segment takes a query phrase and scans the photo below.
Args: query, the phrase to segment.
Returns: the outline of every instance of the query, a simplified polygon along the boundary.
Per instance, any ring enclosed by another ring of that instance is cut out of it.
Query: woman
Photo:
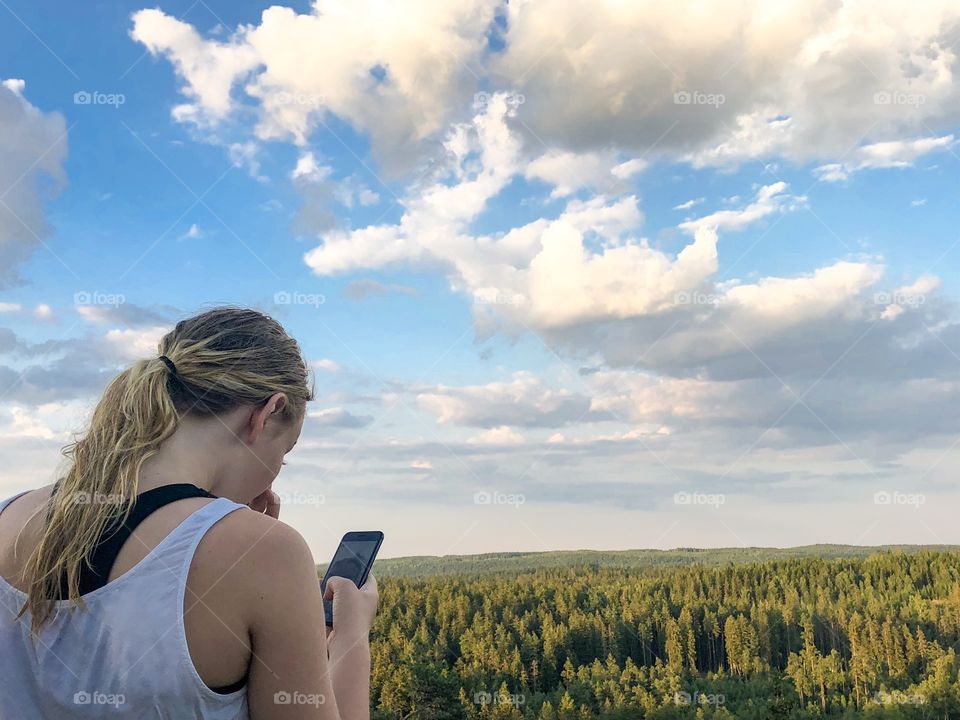
[[[303,718],[328,720],[369,718],[369,633],[377,603],[376,581],[371,577],[362,589],[339,577],[327,583],[337,622],[328,637],[314,560],[302,536],[278,519],[279,499],[270,487],[300,433],[311,388],[298,344],[272,319],[252,310],[219,308],[180,322],[160,343],[159,356],[138,362],[112,381],[95,409],[88,432],[65,452],[72,463],[56,484],[0,502],[0,605],[0,718]]]

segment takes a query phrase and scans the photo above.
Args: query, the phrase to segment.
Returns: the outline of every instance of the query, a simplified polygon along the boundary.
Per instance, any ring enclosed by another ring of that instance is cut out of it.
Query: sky
[[[0,495],[50,483],[62,467],[59,449],[80,433],[107,381],[132,361],[157,354],[157,341],[178,319],[219,303],[256,307],[276,317],[301,344],[317,386],[300,442],[277,481],[285,520],[301,531],[321,560],[346,530],[384,529],[384,557],[550,550],[957,542],[960,349],[958,190],[960,7],[954,2],[839,2],[536,0],[359,0],[273,5],[205,0],[69,3],[0,2]]]

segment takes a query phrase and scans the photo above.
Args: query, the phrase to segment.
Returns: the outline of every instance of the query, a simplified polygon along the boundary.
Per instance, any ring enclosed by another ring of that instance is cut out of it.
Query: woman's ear
[[[272,415],[283,411],[287,407],[288,401],[287,395],[281,392],[280,393],[276,393],[270,397],[265,405],[265,409],[269,411],[267,415]]]
[[[250,443],[255,442],[263,431],[270,416],[280,413],[287,407],[288,399],[285,393],[275,393],[261,406],[254,408],[251,413],[249,420],[249,432],[248,439]]]

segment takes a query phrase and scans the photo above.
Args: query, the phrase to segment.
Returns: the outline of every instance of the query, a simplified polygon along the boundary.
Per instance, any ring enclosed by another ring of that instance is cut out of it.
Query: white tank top
[[[50,621],[42,627],[35,644],[29,636],[30,614],[15,619],[27,596],[0,577],[0,720],[69,719],[90,718],[247,720],[246,687],[230,694],[218,694],[206,686],[198,674],[188,652],[183,615],[185,590],[192,557],[204,533],[225,515],[244,506],[220,497],[188,516],[142,560],[120,577],[82,596],[87,610],[71,607],[68,601],[58,601]],[[1,512],[19,494],[0,503]]]

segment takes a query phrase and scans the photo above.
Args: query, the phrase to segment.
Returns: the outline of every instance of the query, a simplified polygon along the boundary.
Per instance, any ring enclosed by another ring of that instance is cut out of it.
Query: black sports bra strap
[[[217,497],[207,491],[188,483],[181,483],[161,486],[141,493],[137,496],[126,521],[121,524],[118,516],[105,530],[92,554],[90,566],[85,563],[80,566],[79,591],[81,596],[100,588],[106,584],[113,565],[122,547],[139,524],[155,511],[168,504],[182,499],[196,497],[213,498]],[[61,577],[60,599],[68,597],[66,577]]]

